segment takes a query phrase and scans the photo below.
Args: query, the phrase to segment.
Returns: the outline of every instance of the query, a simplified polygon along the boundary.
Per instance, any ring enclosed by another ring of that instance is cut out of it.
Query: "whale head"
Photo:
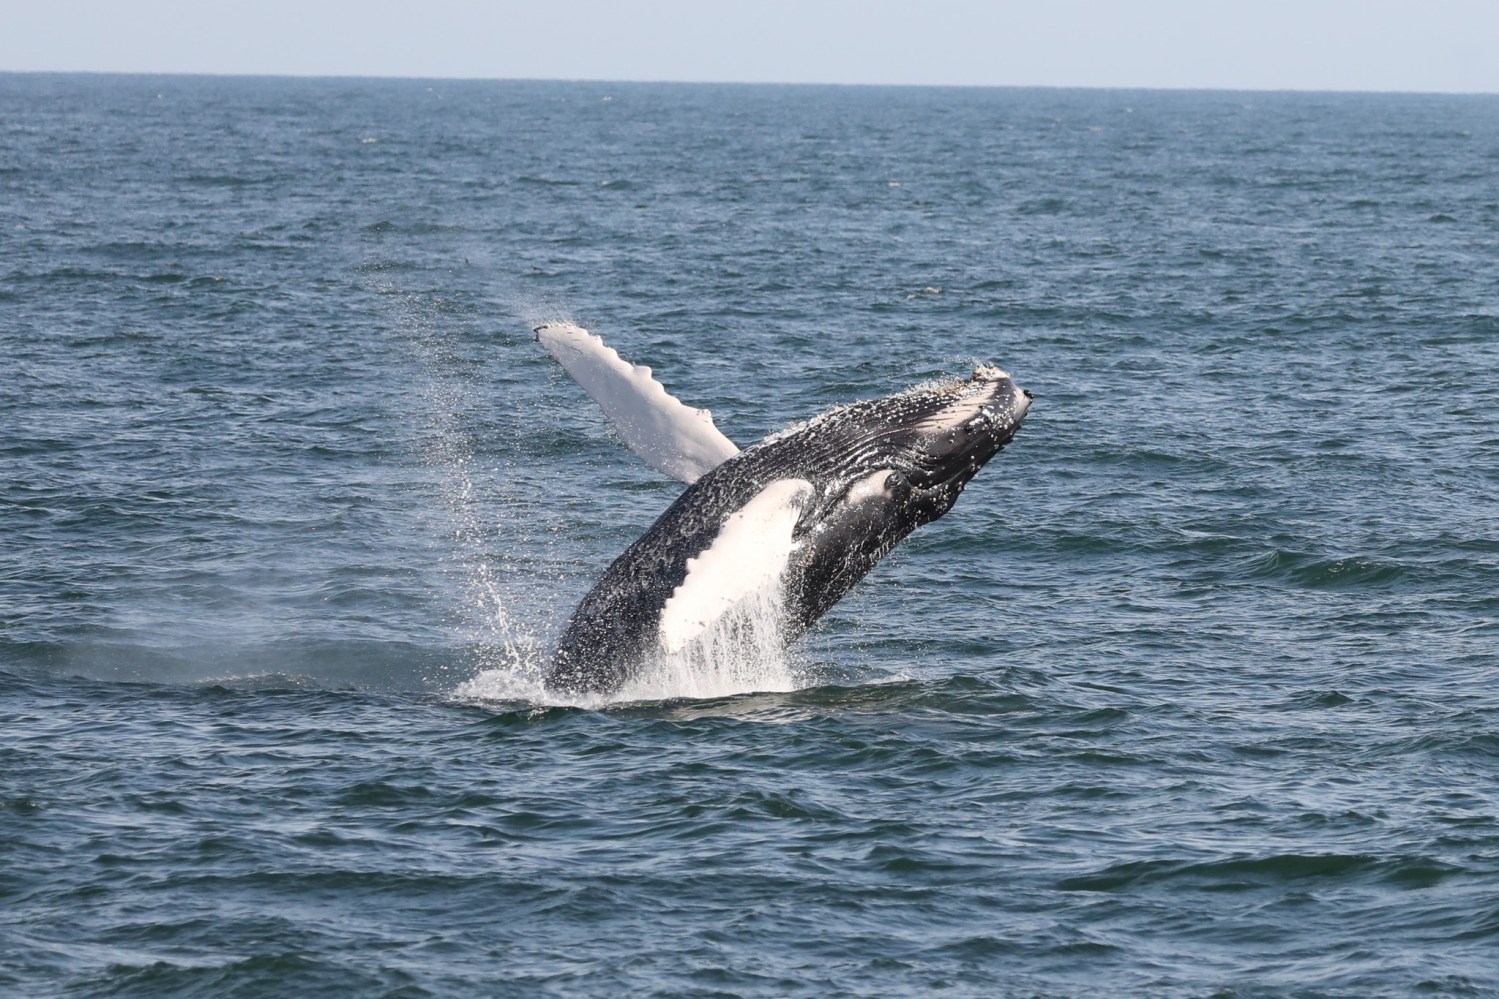
[[[883,398],[856,403],[830,411],[791,431],[804,442],[803,458],[820,459],[826,501],[858,502],[885,490],[900,492],[920,523],[928,523],[946,512],[976,473],[1015,437],[1031,404],[1032,394],[1017,387],[1007,372],[982,364],[967,378],[929,383]],[[882,476],[898,481],[884,482]]]
[[[798,619],[791,625],[810,626],[906,535],[946,514],[978,471],[1015,438],[1033,399],[1000,369],[983,364],[968,378],[929,383],[886,397],[839,407],[756,447],[786,458],[785,472],[815,485],[814,494],[804,503],[795,530],[796,550],[792,557],[786,582],[797,592]],[[759,456],[746,452],[749,463]]]
[[[1006,371],[987,365],[977,367],[971,377],[935,386],[922,387],[876,402],[871,414],[893,423],[893,429],[882,434],[881,448],[910,480],[911,486],[924,502],[941,504],[937,516],[946,511],[976,473],[1014,438],[1032,402],[1032,394],[1017,387]]]

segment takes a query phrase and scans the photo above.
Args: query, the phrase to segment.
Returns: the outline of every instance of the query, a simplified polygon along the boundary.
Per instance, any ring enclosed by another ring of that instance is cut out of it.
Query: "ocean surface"
[[[19,996],[471,995],[1368,997],[1499,993],[1499,97],[0,75],[0,994]],[[997,363],[1037,397],[1023,430],[942,520],[917,532],[790,654],[791,688],[568,705],[536,682],[549,645],[594,577],[681,492],[626,451],[608,423],[531,338],[550,319],[584,324],[745,445],[832,406]]]

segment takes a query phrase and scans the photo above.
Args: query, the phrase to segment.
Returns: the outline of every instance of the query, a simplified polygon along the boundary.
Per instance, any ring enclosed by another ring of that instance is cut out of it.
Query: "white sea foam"
[[[518,702],[534,704],[555,703],[557,699],[546,690],[541,681],[540,664],[518,661],[505,665],[500,665],[484,670],[456,686],[450,695],[454,700],[490,702]]]
[[[597,708],[622,703],[715,698],[755,692],[789,692],[805,685],[802,672],[787,647],[782,630],[785,602],[781,575],[763,573],[727,607],[715,608],[716,616],[668,652],[664,642],[621,689],[609,695],[589,694],[575,695],[549,690],[544,686],[545,656],[538,647],[521,647],[512,641],[492,648],[492,665],[453,689],[454,699],[490,702],[517,702]]]

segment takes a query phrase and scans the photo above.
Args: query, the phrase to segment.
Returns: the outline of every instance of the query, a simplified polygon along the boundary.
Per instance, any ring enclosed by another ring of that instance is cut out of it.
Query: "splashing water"
[[[804,686],[782,634],[784,598],[778,577],[744,596],[691,641],[673,653],[661,649],[623,688],[611,695],[566,696],[547,689],[543,683],[549,664],[548,641],[537,633],[558,617],[560,580],[548,581],[545,560],[516,555],[522,547],[549,547],[547,518],[527,489],[538,489],[536,463],[519,460],[525,434],[511,436],[504,452],[493,456],[501,467],[486,469],[476,456],[484,450],[464,424],[464,414],[483,408],[460,342],[439,304],[385,285],[380,289],[392,303],[397,327],[412,349],[423,373],[424,433],[419,460],[433,473],[443,509],[433,511],[443,536],[452,589],[443,596],[465,655],[454,667],[470,671],[472,676],[451,686],[450,696],[458,700],[594,707],[627,702],[712,698],[752,692],[786,692]],[[531,329],[537,316],[559,322],[556,308],[540,309],[514,303],[518,328]],[[513,414],[509,416],[534,424],[537,414]]]
[[[674,653],[661,652],[616,695],[623,700],[661,700],[675,698],[712,698],[752,692],[785,692],[801,687],[796,666],[790,661],[781,626],[784,616],[784,591],[778,579],[736,602],[696,638]]]
[[[778,580],[736,602],[696,638],[672,654],[660,649],[627,684],[611,695],[570,695],[546,689],[540,678],[541,662],[536,649],[517,650],[516,659],[486,670],[455,688],[453,698],[490,702],[524,702],[594,708],[630,702],[717,698],[756,692],[789,692],[804,686],[803,671],[786,646],[781,624],[784,619],[784,594]]]
[[[514,494],[526,478],[513,468],[486,468],[481,465],[479,444],[464,424],[464,416],[477,408],[478,389],[472,385],[461,342],[440,302],[423,295],[405,293],[383,281],[376,286],[389,303],[395,329],[411,349],[421,374],[418,385],[421,413],[416,416],[421,430],[416,458],[430,472],[439,502],[429,513],[439,560],[445,565],[447,586],[432,595],[444,605],[463,651],[461,660],[444,669],[514,674],[518,684],[539,687],[543,658],[538,637],[521,623],[525,616],[512,612],[519,588],[501,582],[516,577],[507,538],[525,517],[517,512],[522,505]],[[491,482],[511,484],[498,497]]]

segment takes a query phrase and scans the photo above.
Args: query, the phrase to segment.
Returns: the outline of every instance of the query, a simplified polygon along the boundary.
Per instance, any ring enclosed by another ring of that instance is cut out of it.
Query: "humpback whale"
[[[1033,398],[999,368],[979,365],[970,377],[918,386],[886,397],[840,406],[741,450],[717,429],[708,411],[689,407],[668,393],[648,368],[631,364],[596,336],[571,323],[552,323],[535,328],[537,340],[602,408],[629,448],[660,472],[689,485],[676,501],[610,565],[573,612],[557,645],[545,683],[554,693],[611,695],[654,660],[678,654],[731,626],[743,608],[768,596],[779,638],[790,641],[804,633],[910,532],[945,515],[978,470],[1014,438]]]

